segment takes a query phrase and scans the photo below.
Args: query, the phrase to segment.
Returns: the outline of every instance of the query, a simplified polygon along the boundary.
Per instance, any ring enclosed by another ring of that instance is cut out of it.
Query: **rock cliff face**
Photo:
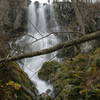
[[[29,0],[0,0],[0,34],[2,34],[11,33],[13,30],[21,28],[26,28],[27,23],[26,20],[27,22],[26,17],[27,19],[27,15],[26,12],[27,14],[27,9],[29,2]]]
[[[54,3],[55,14],[56,18],[61,26],[65,27],[63,28],[66,29],[68,31],[80,31],[80,27],[76,17],[77,16],[75,12],[75,10],[72,3],[70,2],[56,2],[58,3]],[[78,4],[77,5],[77,6],[82,16],[82,20],[84,21],[85,25],[85,29],[86,33],[90,33],[97,30],[100,30],[100,25],[99,27],[100,23],[100,20],[99,22],[100,18],[100,8],[99,4],[96,3],[92,4],[88,4],[81,2]]]
[[[63,32],[64,31],[71,32],[69,33],[62,33],[64,34],[60,33],[58,34],[59,38],[63,41],[71,40],[79,38],[83,36],[83,34],[81,34],[81,26],[78,21],[77,14],[75,12],[75,8],[74,8],[72,3],[70,2],[58,2],[54,3],[54,8],[55,14],[57,21],[61,27],[61,31]],[[80,2],[77,6],[82,17],[82,21],[84,22],[85,32],[85,34],[87,34],[100,30],[100,8],[99,3],[89,4],[82,2]],[[60,58],[67,57],[72,57],[76,55],[78,54],[76,53],[83,52],[88,52],[97,47],[100,46],[99,41],[100,43],[100,39],[97,39],[99,40],[89,42],[89,44],[88,44],[84,47],[80,45],[79,45],[76,47],[71,47],[67,49],[68,48],[63,49],[59,52],[57,56]],[[85,47],[87,46],[88,48]]]

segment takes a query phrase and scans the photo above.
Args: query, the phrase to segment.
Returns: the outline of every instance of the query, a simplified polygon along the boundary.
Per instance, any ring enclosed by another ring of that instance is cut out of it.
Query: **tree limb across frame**
[[[98,31],[87,35],[85,35],[82,37],[81,38],[69,41],[68,42],[60,43],[52,47],[45,49],[37,51],[34,51],[30,53],[27,53],[16,56],[5,58],[1,59],[0,62],[0,63],[13,61],[20,60],[25,58],[29,58],[42,55],[51,53],[58,50],[63,48],[64,47],[68,47],[79,44],[83,43],[87,41],[89,41],[100,38],[100,31]]]

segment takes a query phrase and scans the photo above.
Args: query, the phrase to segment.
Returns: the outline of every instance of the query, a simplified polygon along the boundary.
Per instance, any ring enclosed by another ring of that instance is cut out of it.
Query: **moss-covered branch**
[[[72,40],[67,42],[61,43],[52,47],[45,49],[37,51],[34,51],[30,53],[22,54],[17,56],[6,58],[0,60],[0,63],[5,62],[15,61],[18,60],[26,58],[28,58],[41,55],[47,54],[58,50],[63,48],[64,47],[68,47],[79,44],[83,43],[87,41],[93,40],[99,38],[100,38],[100,31],[99,31],[92,33],[88,35],[86,35],[78,39]]]

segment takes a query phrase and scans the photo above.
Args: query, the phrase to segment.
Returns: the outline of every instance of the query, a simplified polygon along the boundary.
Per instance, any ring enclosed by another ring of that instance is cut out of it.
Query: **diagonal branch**
[[[87,41],[88,41],[100,38],[100,31],[98,31],[93,33],[92,33],[88,35],[86,35],[78,39],[72,40],[67,42],[61,43],[52,47],[38,51],[34,51],[30,53],[23,54],[16,56],[12,57],[4,58],[0,60],[0,63],[5,62],[15,61],[18,60],[26,58],[35,57],[33,56],[38,56],[50,53],[58,50],[63,48],[65,45],[65,47],[69,47],[75,45],[83,43]]]
[[[45,38],[48,37],[53,34],[56,35],[60,34],[64,34],[67,33],[65,34],[72,33],[76,33],[81,34],[83,33],[76,31],[78,32],[71,32],[63,31],[59,32],[52,32],[38,39],[30,35],[30,37],[34,38],[36,40],[28,44],[31,45],[36,42]],[[29,35],[28,34],[28,36],[29,36]]]

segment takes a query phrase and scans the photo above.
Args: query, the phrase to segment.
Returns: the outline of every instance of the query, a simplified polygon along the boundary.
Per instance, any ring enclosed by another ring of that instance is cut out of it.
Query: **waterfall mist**
[[[36,40],[41,38],[51,33],[50,32],[50,31],[47,26],[48,20],[46,20],[46,14],[45,12],[47,8],[45,4],[45,7],[43,3],[40,3],[36,1],[34,2],[32,2],[29,7],[28,12],[28,35],[26,35],[21,39],[17,41],[17,44],[20,44],[20,46],[23,46],[25,54],[26,52],[30,52],[35,51],[47,48],[57,44],[59,41],[57,37],[55,35],[51,34],[51,35],[36,42],[32,44],[33,41],[37,41]],[[51,84],[44,81],[38,78],[38,71],[41,69],[42,65],[44,62],[49,60],[53,58],[56,60],[57,60],[56,53],[58,52],[55,52],[53,53],[41,56],[31,58],[23,60],[22,59],[24,71],[28,74],[31,80],[35,83],[37,88],[39,92],[39,94],[40,94],[47,91],[47,90],[51,90],[52,93],[53,89],[53,86]],[[55,26],[53,30],[54,31],[58,31],[59,28],[57,28],[58,24],[57,26],[56,20],[54,19],[52,20],[55,20],[54,22]],[[51,9],[52,7],[50,9],[50,16],[55,15],[54,14],[53,9]],[[33,36],[31,37],[27,36],[29,35]],[[55,16],[51,17],[53,18]]]

